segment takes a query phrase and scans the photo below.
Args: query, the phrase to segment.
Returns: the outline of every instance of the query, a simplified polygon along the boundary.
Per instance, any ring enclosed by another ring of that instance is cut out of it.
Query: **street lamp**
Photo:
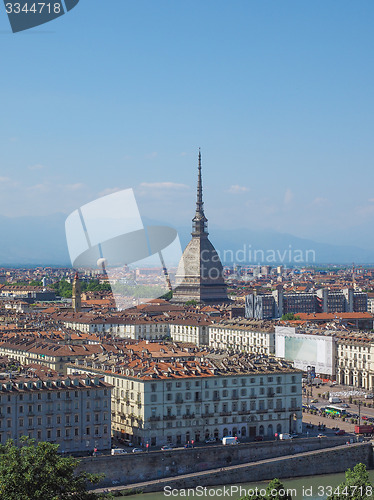
[[[361,403],[362,405],[361,401],[358,401],[359,415],[358,425],[361,425],[360,415]]]

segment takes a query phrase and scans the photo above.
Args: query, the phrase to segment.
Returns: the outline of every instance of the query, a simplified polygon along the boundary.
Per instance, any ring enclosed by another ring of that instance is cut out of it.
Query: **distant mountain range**
[[[289,265],[318,264],[350,264],[354,262],[358,264],[374,264],[374,251],[364,249],[350,245],[344,246],[320,243],[290,235],[268,230],[261,231],[246,229],[225,230],[210,227],[210,239],[220,255],[222,261],[226,264],[248,264],[266,263],[270,265],[281,264]],[[0,266],[23,265],[50,265],[71,266],[65,236],[65,221],[66,217],[63,213],[44,216],[29,216],[12,218],[0,216],[0,233],[2,237],[0,248]],[[190,227],[182,227],[178,229],[183,249],[187,244],[190,238]],[[146,225],[158,224],[156,222],[144,219]]]

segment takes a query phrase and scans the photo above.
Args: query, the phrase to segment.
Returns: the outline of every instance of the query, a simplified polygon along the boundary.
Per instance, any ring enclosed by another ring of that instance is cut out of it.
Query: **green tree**
[[[261,495],[257,492],[250,496],[246,495],[239,500],[292,500],[292,495],[288,494],[286,489],[279,479],[276,478],[270,481],[266,489],[266,495]]]
[[[352,470],[348,469],[345,474],[345,481],[335,488],[332,495],[327,498],[327,500],[338,500],[342,499],[347,500],[372,500],[373,496],[373,486],[369,480],[368,473],[364,464],[358,463]]]
[[[188,301],[184,304],[187,305],[191,305],[195,306],[197,305],[197,301],[194,299],[192,299]]]
[[[168,292],[161,296],[160,299],[169,300],[171,300],[173,295],[173,292],[172,291],[168,291]]]
[[[287,313],[282,315],[281,320],[284,321],[299,320],[300,318],[300,316],[296,315],[293,313]]]
[[[292,495],[288,494],[286,489],[279,479],[275,478],[269,484],[266,491],[267,491],[267,499],[278,500],[292,500]]]
[[[20,447],[14,445],[13,441],[9,440],[5,445],[0,445],[0,500],[64,500],[73,498],[79,500],[96,500],[103,497],[87,491],[88,483],[95,484],[100,480],[101,476],[84,473],[75,474],[74,472],[79,462],[72,457],[62,457],[57,453],[58,445],[46,442],[40,442],[36,444],[34,440],[25,437]]]

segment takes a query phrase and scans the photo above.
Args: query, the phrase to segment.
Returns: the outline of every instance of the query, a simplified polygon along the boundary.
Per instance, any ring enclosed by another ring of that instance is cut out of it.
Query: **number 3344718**
[[[39,14],[43,12],[46,13],[52,13],[57,14],[61,12],[61,3],[31,3],[25,2],[27,3],[6,3],[6,10],[7,14],[15,14],[24,13]]]

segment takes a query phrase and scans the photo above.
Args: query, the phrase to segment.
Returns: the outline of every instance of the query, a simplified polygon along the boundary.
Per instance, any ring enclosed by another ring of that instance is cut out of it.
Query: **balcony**
[[[285,412],[286,410],[286,408],[275,408],[275,409],[274,411],[279,413],[281,412]]]
[[[195,417],[195,414],[193,413],[189,414],[185,414],[181,417],[184,419],[191,419]]]
[[[164,415],[163,418],[163,420],[174,420],[176,419],[176,415]]]
[[[248,409],[243,410],[245,409],[241,410],[237,413],[240,415],[244,415],[249,414],[252,412]]]
[[[259,409],[258,408],[257,413],[261,414],[268,413],[268,410],[266,409]]]
[[[231,412],[225,411],[223,411],[218,415],[223,416],[231,416]]]
[[[290,407],[289,406],[288,411],[299,411],[302,409],[299,407]]]
[[[175,404],[183,404],[184,400],[180,398],[179,398],[175,400]]]
[[[203,418],[209,418],[214,416],[214,413],[204,413],[200,416]]]
[[[160,421],[160,416],[150,416],[148,420],[151,421]]]

